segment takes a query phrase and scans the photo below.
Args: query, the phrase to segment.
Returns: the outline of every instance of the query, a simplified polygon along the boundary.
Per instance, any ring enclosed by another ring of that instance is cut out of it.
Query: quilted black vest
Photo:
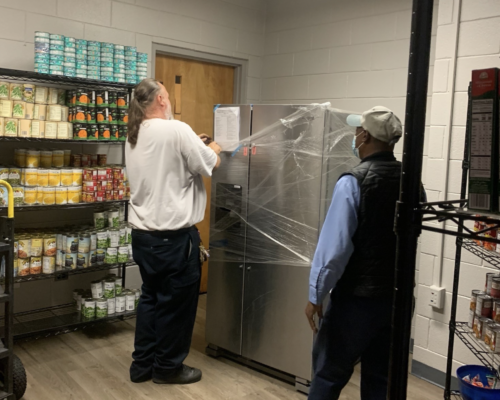
[[[392,152],[379,152],[363,159],[360,164],[344,175],[352,175],[357,179],[360,189],[360,201],[358,213],[358,227],[353,237],[354,251],[337,286],[342,294],[366,297],[393,297],[395,275],[396,245],[396,235],[394,231],[394,226],[396,203],[399,198],[401,167],[401,163],[396,160]]]

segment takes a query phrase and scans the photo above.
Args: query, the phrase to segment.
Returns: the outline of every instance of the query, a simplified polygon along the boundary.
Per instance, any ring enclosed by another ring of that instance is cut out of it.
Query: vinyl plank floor
[[[202,369],[204,377],[200,383],[184,386],[170,386],[156,385],[151,382],[136,384],[130,383],[128,370],[130,365],[135,327],[135,320],[106,325],[87,330],[35,341],[23,342],[16,345],[16,353],[22,360],[28,373],[28,387],[24,400],[31,400],[147,400],[246,400],[306,400],[306,396],[295,391],[293,386],[270,377],[226,359],[214,359],[205,355],[204,329],[206,318],[206,297],[201,295],[191,352],[185,363]],[[414,377],[409,376],[408,400],[441,400],[443,395],[442,389]],[[356,369],[351,381],[341,395],[340,400],[359,400],[359,369]]]

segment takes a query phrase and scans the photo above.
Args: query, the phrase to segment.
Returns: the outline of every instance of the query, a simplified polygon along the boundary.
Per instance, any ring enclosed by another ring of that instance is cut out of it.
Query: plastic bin
[[[466,365],[457,369],[457,377],[459,381],[459,386],[461,394],[464,400],[500,400],[500,389],[487,389],[473,386],[471,383],[465,382],[462,378],[469,375],[471,379],[480,374],[481,382],[486,385],[487,383],[486,375],[492,375],[492,371],[488,367],[473,365]]]

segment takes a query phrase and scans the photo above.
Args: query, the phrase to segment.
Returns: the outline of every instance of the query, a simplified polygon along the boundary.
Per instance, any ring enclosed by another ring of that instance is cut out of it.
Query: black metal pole
[[[451,311],[449,325],[449,337],[447,359],[446,376],[444,398],[447,400],[451,398],[451,382],[453,361],[454,345],[456,326],[456,314],[458,302],[458,295],[461,257],[463,238],[457,236],[456,243],[455,263]],[[462,166],[461,199],[465,199],[467,194],[467,182],[470,158],[469,144],[472,122],[472,112],[471,85],[469,85],[468,93],[469,97],[468,105],[466,129],[464,148],[464,154]],[[459,217],[458,234],[462,234],[464,219]]]
[[[426,114],[428,80],[433,10],[434,0],[414,0],[413,5],[406,108],[404,146],[403,155],[400,198],[397,207],[395,226],[397,237],[396,272],[395,290],[393,308],[391,357],[389,375],[388,400],[405,400],[407,396],[408,371],[415,272],[415,263],[418,237],[421,231],[420,199],[422,163]]]

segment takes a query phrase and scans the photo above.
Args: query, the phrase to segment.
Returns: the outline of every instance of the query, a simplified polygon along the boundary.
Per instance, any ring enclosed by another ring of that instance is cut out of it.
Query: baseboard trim
[[[444,388],[446,380],[446,374],[441,371],[415,360],[413,360],[412,363],[411,374],[417,377],[426,381],[442,388]],[[451,386],[451,390],[458,390],[458,381],[456,377],[452,377]]]

